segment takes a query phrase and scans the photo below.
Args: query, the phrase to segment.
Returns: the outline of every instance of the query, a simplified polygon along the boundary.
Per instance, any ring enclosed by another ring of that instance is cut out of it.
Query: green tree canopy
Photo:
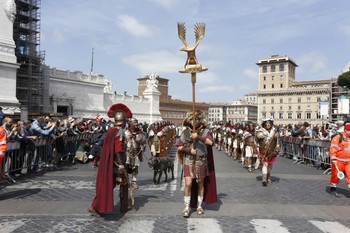
[[[350,88],[350,71],[349,71],[347,72],[346,72],[338,76],[337,85],[342,87],[346,86],[349,90]]]

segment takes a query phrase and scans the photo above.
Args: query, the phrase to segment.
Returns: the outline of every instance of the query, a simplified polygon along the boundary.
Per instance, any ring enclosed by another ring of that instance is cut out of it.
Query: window
[[[311,101],[311,97],[307,97],[307,102],[310,103]]]
[[[266,118],[266,113],[262,113],[262,119]]]
[[[281,105],[283,102],[283,98],[281,98],[280,101]]]
[[[301,119],[301,113],[297,113],[297,119]]]
[[[275,72],[275,65],[271,65],[271,72]]]
[[[271,112],[270,115],[271,118],[272,116],[272,119],[275,119],[275,115],[274,117],[275,114]]]
[[[301,110],[301,106],[299,104],[298,109],[299,110]]]
[[[273,90],[274,88],[274,84],[273,83],[271,87],[272,87]]]
[[[263,66],[262,71],[263,73],[267,73],[267,66]]]
[[[266,76],[265,77],[264,75],[263,80],[266,81]]]
[[[306,117],[307,119],[311,119],[311,113],[309,111],[307,114],[306,112]]]
[[[271,110],[274,110],[274,106],[271,106]]]
[[[272,76],[271,79],[274,80],[274,76]]]
[[[288,114],[288,119],[292,119],[292,113],[290,111]]]
[[[283,110],[283,107],[281,105],[279,109],[282,110]]]
[[[283,113],[279,113],[279,119],[283,119]]]
[[[264,89],[266,89],[266,85],[264,83],[263,88]]]
[[[284,64],[280,64],[279,67],[279,71],[282,72],[284,71]]]
[[[301,103],[301,98],[298,98],[298,103]]]
[[[266,104],[266,99],[263,99],[262,103],[263,101],[263,104]]]
[[[283,88],[283,84],[280,84],[280,88]]]
[[[274,99],[271,99],[271,103],[274,104]]]
[[[290,106],[288,106],[288,110],[291,110],[293,108]]]
[[[292,102],[292,98],[288,98],[288,103],[291,103]]]

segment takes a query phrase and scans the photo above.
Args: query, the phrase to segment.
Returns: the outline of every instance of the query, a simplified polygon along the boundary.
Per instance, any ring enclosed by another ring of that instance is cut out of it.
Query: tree
[[[350,71],[348,71],[338,76],[337,85],[343,87],[345,86],[346,87],[349,89],[350,89]]]

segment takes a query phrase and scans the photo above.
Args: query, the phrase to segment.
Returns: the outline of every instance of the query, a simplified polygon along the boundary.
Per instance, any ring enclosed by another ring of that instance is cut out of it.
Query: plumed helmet
[[[269,121],[273,122],[274,121],[273,117],[268,117],[270,118],[265,118],[261,120],[264,122]]]
[[[110,118],[114,117],[115,123],[115,125],[119,125],[119,126],[126,122],[127,118],[132,118],[132,113],[129,108],[126,105],[119,103],[111,106],[108,111],[107,114]]]
[[[190,128],[193,128],[193,125],[195,125],[195,128],[198,129],[206,126],[206,122],[204,118],[203,112],[200,110],[196,110],[195,113],[195,119],[193,119],[194,117],[193,111],[191,111],[187,112],[186,116],[184,120],[183,125]]]
[[[262,139],[265,137],[262,131],[257,131],[256,133],[256,137],[261,140]]]

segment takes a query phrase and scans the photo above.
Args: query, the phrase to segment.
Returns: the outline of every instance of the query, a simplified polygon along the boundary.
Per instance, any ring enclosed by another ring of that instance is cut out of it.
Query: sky
[[[153,73],[169,80],[169,95],[173,98],[192,102],[192,90],[191,75],[177,72],[183,68],[188,55],[179,49],[184,46],[178,37],[177,22],[183,22],[186,26],[186,40],[191,45],[195,44],[194,25],[200,22],[205,23],[206,27],[205,35],[196,50],[196,57],[202,66],[208,67],[207,71],[198,73],[195,85],[195,94],[196,102],[218,102],[231,103],[247,94],[256,92],[258,85],[258,61],[276,55],[286,55],[295,61],[298,66],[296,70],[296,81],[326,80],[338,76],[350,60],[350,33],[349,0],[264,0],[142,0],[70,0],[50,1],[41,0],[41,41],[40,50],[45,51],[45,65],[62,70],[81,71],[87,75],[91,70],[92,48],[93,52],[93,74],[102,75],[114,84],[112,90],[120,94],[126,91],[128,95],[137,95],[137,79]]]

